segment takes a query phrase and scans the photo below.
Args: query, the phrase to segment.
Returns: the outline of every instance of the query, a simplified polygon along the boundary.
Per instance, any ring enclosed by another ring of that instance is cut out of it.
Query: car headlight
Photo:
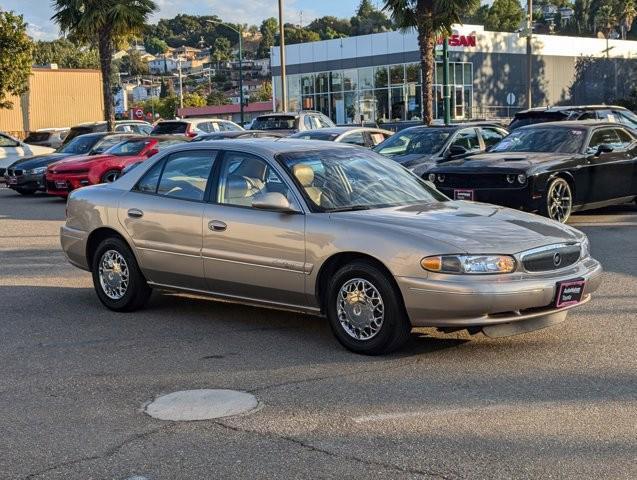
[[[515,182],[516,178],[515,178],[516,176],[512,174],[507,174],[506,177],[507,181],[509,184],[513,184]]]
[[[588,238],[589,237],[585,237],[580,244],[581,250],[580,258],[584,259],[590,257],[590,242]]]
[[[435,183],[436,177],[436,175],[432,173],[431,172],[428,176],[428,180],[433,183]]]
[[[510,273],[514,271],[516,267],[516,261],[512,256],[506,255],[445,255],[428,257],[421,259],[421,265],[423,269],[433,272],[455,274],[499,274]]]
[[[445,179],[445,175],[443,174],[438,174],[437,177],[438,182],[443,183],[444,183]]]
[[[517,179],[518,183],[522,184],[522,185],[526,183],[527,179],[526,175],[524,174],[519,174],[518,176],[517,174]]]
[[[46,172],[47,168],[46,166],[44,167],[40,167],[32,169],[27,171],[28,174],[34,175],[43,174]]]

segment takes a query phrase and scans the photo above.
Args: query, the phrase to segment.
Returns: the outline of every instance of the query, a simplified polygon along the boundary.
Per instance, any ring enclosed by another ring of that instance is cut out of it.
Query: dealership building
[[[322,111],[339,124],[355,123],[361,121],[379,122],[422,119],[421,90],[421,76],[416,32],[391,31],[382,33],[286,46],[286,62],[288,110],[312,109]],[[637,42],[550,35],[534,35],[532,42],[532,100],[534,106],[565,104],[600,104],[627,97],[637,84]],[[526,39],[515,33],[489,32],[479,25],[454,26],[454,34],[450,41],[450,74],[452,117],[457,119],[508,117],[526,106],[527,76]],[[272,47],[271,56],[275,107],[281,102],[281,75],[279,47]],[[434,115],[442,118],[442,62],[437,61],[434,77]]]

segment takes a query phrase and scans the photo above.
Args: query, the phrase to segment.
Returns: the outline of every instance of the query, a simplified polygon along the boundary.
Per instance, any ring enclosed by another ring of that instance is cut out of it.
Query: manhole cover
[[[253,410],[259,405],[255,396],[244,392],[220,389],[199,389],[176,392],[161,396],[148,405],[145,410],[148,415],[161,420],[182,421],[191,421],[212,419],[241,414]]]

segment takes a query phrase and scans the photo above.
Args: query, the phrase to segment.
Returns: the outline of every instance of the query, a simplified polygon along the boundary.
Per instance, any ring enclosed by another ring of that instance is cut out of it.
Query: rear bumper
[[[461,328],[504,324],[550,316],[567,310],[571,307],[557,309],[554,305],[557,292],[557,282],[582,278],[586,281],[582,301],[577,306],[589,301],[592,293],[597,290],[601,282],[602,267],[595,259],[587,258],[570,267],[557,272],[538,274],[525,274],[506,276],[480,276],[472,277],[447,275],[445,281],[406,277],[396,277],[412,325]]]
[[[68,227],[64,224],[60,229],[60,240],[62,249],[70,263],[84,270],[90,270],[86,255],[86,250],[88,235],[86,232]]]

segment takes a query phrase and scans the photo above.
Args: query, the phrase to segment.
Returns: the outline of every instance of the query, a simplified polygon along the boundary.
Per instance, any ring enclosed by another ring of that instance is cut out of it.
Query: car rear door
[[[277,192],[284,194],[294,204],[298,201],[275,168],[263,159],[252,154],[236,151],[225,151],[218,165],[218,177],[210,203],[205,205],[203,223],[203,258],[205,275],[211,292],[229,296],[296,306],[306,304],[305,287],[305,215],[284,213],[252,208],[252,200],[258,193]]]
[[[120,201],[118,213],[119,220],[132,239],[142,269],[148,280],[156,284],[205,291],[206,287],[201,254],[202,242],[202,222],[204,203],[213,165],[217,154],[215,150],[188,150],[170,154],[157,163],[142,177],[133,190],[124,195]]]
[[[632,138],[625,131],[619,132],[620,128],[607,127],[598,129],[592,134],[588,147],[589,161],[589,171],[591,186],[589,202],[595,203],[631,195],[635,163],[629,151]],[[601,145],[606,145],[613,148],[612,152],[602,153],[598,155],[596,153]]]

